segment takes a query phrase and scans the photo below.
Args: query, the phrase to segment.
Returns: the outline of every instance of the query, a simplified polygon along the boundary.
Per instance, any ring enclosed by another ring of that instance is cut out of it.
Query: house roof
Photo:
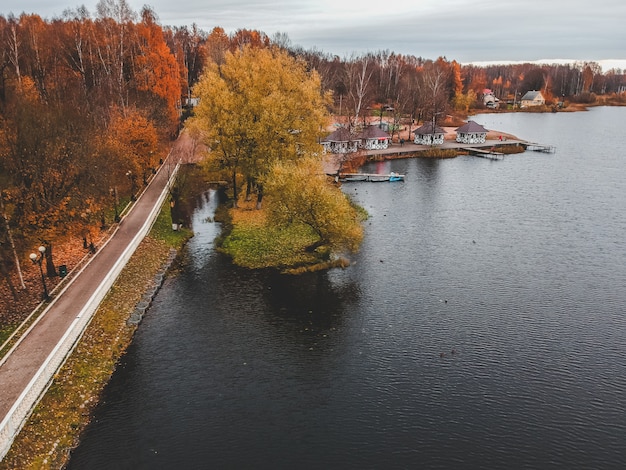
[[[433,134],[433,123],[431,122],[427,122],[420,126],[419,128],[415,129],[414,133],[420,135],[424,135]],[[434,133],[437,134],[445,134],[445,130],[444,129],[440,127],[435,125],[434,129]]]
[[[347,129],[344,127],[340,127],[335,131],[328,135],[322,142],[348,142],[352,141],[359,140],[359,138],[353,134]]]
[[[533,90],[525,93],[523,97],[520,99],[525,100],[533,101],[537,99],[543,100],[543,96],[540,91],[538,91]]]
[[[390,135],[377,126],[371,125],[366,127],[360,135],[361,139],[391,139]]]
[[[458,133],[487,133],[488,131],[481,125],[475,122],[470,120],[464,125],[456,129],[457,134]]]

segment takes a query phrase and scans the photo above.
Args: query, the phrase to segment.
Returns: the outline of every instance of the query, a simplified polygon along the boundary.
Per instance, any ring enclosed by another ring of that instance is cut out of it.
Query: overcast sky
[[[230,33],[243,28],[261,30],[271,37],[276,32],[286,33],[294,45],[348,57],[353,54],[383,50],[435,59],[440,56],[466,63],[484,61],[527,61],[564,59],[605,61],[611,59],[619,62],[601,62],[605,71],[611,66],[626,68],[626,0],[410,0],[197,0],[126,0],[132,9],[139,12],[144,4],[150,5],[157,14],[162,25],[178,26],[195,24],[207,31],[218,25]],[[45,18],[60,16],[65,9],[85,5],[93,16],[97,0],[62,3],[65,0],[2,0],[0,10],[2,14],[36,13]]]

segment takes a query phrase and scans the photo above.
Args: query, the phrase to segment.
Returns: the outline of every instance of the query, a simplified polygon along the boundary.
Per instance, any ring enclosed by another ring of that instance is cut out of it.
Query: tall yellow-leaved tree
[[[306,158],[296,162],[284,162],[275,165],[271,174],[266,183],[270,202],[268,206],[267,223],[273,226],[301,225],[309,228],[317,238],[306,250],[311,251],[319,247],[328,247],[332,252],[357,251],[364,235],[361,223],[361,216],[340,189],[329,183],[320,162],[313,158]]]
[[[320,153],[319,140],[320,133],[327,120],[326,106],[329,98],[321,93],[319,76],[316,72],[307,70],[305,63],[276,48],[257,48],[246,46],[241,49],[227,53],[222,64],[211,63],[194,89],[194,93],[200,100],[190,125],[200,132],[213,160],[219,168],[227,172],[232,181],[235,205],[238,197],[238,178],[257,184],[268,173],[275,162],[296,160],[306,155]],[[259,193],[259,204],[262,196],[262,189]]]

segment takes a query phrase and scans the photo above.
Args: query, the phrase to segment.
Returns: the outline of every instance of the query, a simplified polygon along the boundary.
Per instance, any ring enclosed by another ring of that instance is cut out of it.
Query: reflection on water
[[[193,218],[196,235],[188,245],[180,274],[168,278],[106,391],[95,420],[73,456],[70,468],[569,468],[620,468],[626,458],[623,391],[626,387],[625,343],[626,227],[626,163],[618,150],[625,109],[603,108],[584,113],[486,115],[475,117],[480,124],[558,147],[556,155],[525,153],[496,162],[468,156],[445,160],[401,160],[383,163],[385,173],[392,171],[408,175],[406,183],[346,183],[343,190],[369,211],[363,246],[348,269],[294,277],[236,268],[211,245],[220,228],[212,219],[216,196],[209,192]]]

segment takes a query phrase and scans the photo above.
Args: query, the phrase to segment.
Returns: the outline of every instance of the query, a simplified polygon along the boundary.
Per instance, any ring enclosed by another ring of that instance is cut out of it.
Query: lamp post
[[[131,184],[131,201],[135,201],[136,199],[135,193],[136,187],[136,177],[133,173],[133,172],[129,170],[126,174],[126,175],[129,179]]]
[[[91,219],[91,211],[88,207],[85,212],[81,214],[82,218],[84,219],[86,228],[84,229],[83,236],[83,249],[89,249],[90,253],[95,253],[96,249],[93,241],[93,237],[89,228]],[[88,243],[87,237],[89,237],[89,241]]]
[[[110,193],[113,199],[114,205],[114,209],[115,213],[114,218],[115,222],[119,222],[120,221],[120,217],[118,209],[118,198],[117,187],[113,187],[115,188],[110,188]]]
[[[39,266],[40,273],[43,287],[43,292],[42,299],[45,301],[49,300],[49,296],[46,283],[45,281],[45,277],[43,272],[42,263],[44,259],[45,255],[46,248],[43,246],[38,247],[39,255],[34,252],[30,254],[30,258],[33,263]]]

